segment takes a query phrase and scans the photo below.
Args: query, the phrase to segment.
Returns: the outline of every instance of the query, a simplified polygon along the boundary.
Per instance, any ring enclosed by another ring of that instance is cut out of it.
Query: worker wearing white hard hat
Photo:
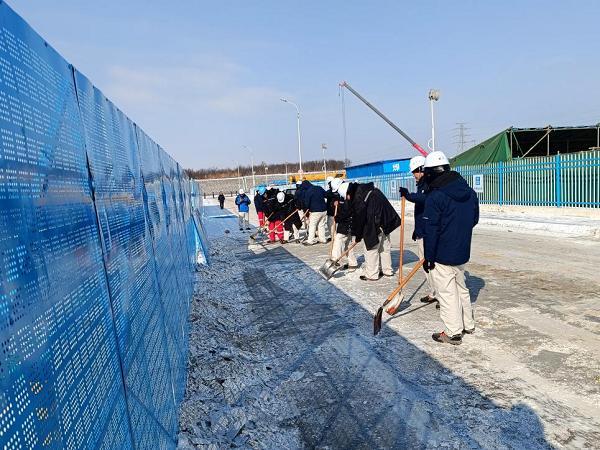
[[[238,218],[240,231],[246,230],[250,230],[249,221],[249,206],[251,202],[250,198],[246,195],[244,189],[240,188],[235,200],[235,204],[237,205],[238,209]]]
[[[411,158],[409,165],[410,169],[416,181],[416,192],[411,192],[405,187],[399,187],[400,195],[410,202],[414,204],[414,230],[411,238],[417,243],[418,255],[421,260],[424,256],[424,242],[423,238],[425,233],[423,215],[427,189],[427,185],[424,174],[426,158],[420,155]],[[427,295],[419,299],[424,303],[429,303],[437,301],[435,288],[432,277],[430,273],[426,273],[427,288],[428,290]]]
[[[332,190],[338,199],[338,208],[335,220],[335,231],[333,239],[332,252],[332,258],[336,260],[351,246],[354,240],[352,236],[351,228],[352,218],[352,209],[350,203],[346,200],[346,195],[349,183],[344,181],[340,178],[335,178],[331,183]],[[358,264],[355,251],[352,247],[344,258],[339,263],[346,269],[354,270],[358,268]]]
[[[444,153],[435,150],[427,156],[424,168],[428,188],[423,215],[424,229],[424,270],[431,274],[440,306],[440,317],[444,325],[444,330],[432,335],[434,341],[456,345],[461,344],[463,335],[474,333],[475,325],[469,290],[466,286],[464,270],[465,264],[469,261],[473,227],[478,223],[479,211],[477,195],[459,173],[451,170],[448,159]]]

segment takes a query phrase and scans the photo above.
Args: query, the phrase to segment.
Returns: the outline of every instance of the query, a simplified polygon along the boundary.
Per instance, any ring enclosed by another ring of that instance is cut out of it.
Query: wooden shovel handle
[[[399,279],[398,284],[401,285],[403,281],[403,264],[404,244],[404,240],[405,218],[405,197],[402,196],[401,201],[401,214],[400,237],[399,270]]]
[[[339,256],[334,262],[336,264],[353,249],[353,248],[359,243],[355,241],[352,245]]]
[[[383,305],[385,305],[391,301],[404,287],[424,264],[424,259],[421,259],[413,268],[409,274],[403,279],[402,283],[397,286],[394,290],[387,298]]]
[[[337,215],[338,207],[338,202],[336,202],[334,214],[333,218],[334,218],[333,228],[331,236],[330,252],[329,254],[330,260],[332,256],[333,245],[334,247],[334,242],[337,226],[335,219]]]

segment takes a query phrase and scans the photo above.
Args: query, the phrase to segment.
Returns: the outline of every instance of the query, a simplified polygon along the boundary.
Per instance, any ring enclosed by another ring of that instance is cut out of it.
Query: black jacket
[[[325,191],[325,197],[327,205],[327,215],[330,216],[334,216],[335,211],[335,207],[334,204],[337,199],[338,201],[339,196],[330,189],[329,189]]]
[[[263,206],[264,198],[263,196],[257,193],[254,198],[254,203],[257,214],[259,212],[264,212]]]
[[[282,210],[285,212],[281,220],[287,219],[284,224],[284,229],[291,230],[293,224],[298,228],[300,228],[302,224],[300,217],[298,213],[294,196],[286,193],[285,196],[284,203],[280,205],[282,205]]]
[[[323,212],[327,211],[327,203],[325,199],[325,192],[323,188],[305,181],[308,185],[304,190],[302,196],[303,206],[311,212]]]
[[[352,232],[358,242],[364,238],[366,250],[370,250],[376,247],[379,243],[379,234],[382,232],[387,235],[399,227],[401,221],[399,216],[384,194],[371,183],[357,185],[351,198],[352,208]]]
[[[413,193],[409,193],[406,197],[406,200],[415,204],[414,209],[414,229],[412,239],[414,240],[423,238],[425,233],[425,226],[423,216],[425,205],[426,193],[428,190],[428,186],[423,176],[420,181],[417,182],[417,191]]]
[[[337,216],[335,217],[336,223],[336,233],[347,235],[352,235],[352,211],[351,202],[347,201],[340,201],[338,205]]]
[[[451,171],[441,175],[430,184],[425,204],[424,219],[425,228],[424,246],[426,260],[452,266],[464,264],[469,261],[473,227],[478,223],[479,215],[479,208],[477,195],[462,177],[457,172]]]
[[[219,202],[222,203],[225,201],[225,196],[223,194],[219,194],[218,199]]]

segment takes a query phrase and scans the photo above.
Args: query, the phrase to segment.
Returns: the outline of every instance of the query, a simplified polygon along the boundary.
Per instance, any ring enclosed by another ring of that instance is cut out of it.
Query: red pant
[[[283,222],[279,220],[273,222],[269,222],[269,241],[274,242],[276,238],[276,234],[278,240],[283,240],[284,236],[283,229]]]
[[[257,214],[259,223],[259,227],[263,227],[265,223],[265,217],[264,212],[261,211],[257,212]]]

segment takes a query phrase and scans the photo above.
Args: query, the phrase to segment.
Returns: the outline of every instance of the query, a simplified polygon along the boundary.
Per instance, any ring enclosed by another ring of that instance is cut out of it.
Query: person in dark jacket
[[[266,191],[266,186],[262,185],[258,187],[256,194],[254,198],[254,203],[259,223],[259,227],[264,227],[265,223],[265,217],[263,205],[264,199],[264,195]]]
[[[425,206],[426,192],[428,188],[424,175],[425,157],[419,155],[412,158],[409,163],[410,169],[416,181],[417,191],[411,194],[407,188],[402,187],[399,189],[401,196],[410,202],[414,203],[414,230],[411,238],[418,243],[418,255],[420,259],[424,259],[424,225],[423,214]],[[432,277],[430,273],[426,273],[426,279],[429,293],[420,299],[424,303],[429,303],[437,301],[435,288]]]
[[[224,196],[223,192],[220,192],[218,196],[219,206],[220,204],[220,209],[224,209],[225,196]]]
[[[281,228],[281,207],[277,199],[278,189],[270,188],[265,191],[263,197],[263,201],[262,205],[265,216],[268,217],[269,223],[269,239],[271,242],[275,241],[276,234],[279,234],[279,228]],[[277,220],[279,217],[279,224],[277,224]],[[280,233],[283,233],[282,229]]]
[[[352,212],[351,203],[346,200],[346,196],[349,183],[345,182],[338,177],[331,182],[332,192],[337,203],[337,213],[335,216],[334,233],[332,249],[332,258],[336,260],[353,244],[352,228]],[[354,269],[358,268],[358,264],[355,251],[351,249],[346,256],[340,262],[344,269]]]
[[[335,204],[338,200],[338,196],[333,192],[331,183],[336,179],[331,176],[327,176],[325,184],[325,197],[327,205],[327,221],[326,226],[329,237],[332,237],[332,232],[334,223],[335,209]]]
[[[283,222],[284,234],[283,243],[289,242],[292,238],[299,239],[302,223],[295,200],[294,196],[288,193],[284,193],[282,208],[284,212]]]
[[[308,239],[303,243],[306,245],[312,245],[317,243],[317,238],[319,243],[327,243],[326,230],[327,204],[325,198],[325,192],[322,187],[311,184],[308,180],[304,180],[300,188],[302,190],[301,199],[302,205],[309,213]]]
[[[461,344],[463,334],[470,334],[474,332],[475,326],[469,291],[465,284],[464,266],[469,261],[472,236],[472,230],[479,220],[479,207],[476,193],[458,173],[450,170],[448,159],[442,152],[436,151],[427,156],[425,166],[425,174],[429,189],[426,199],[423,217],[424,223],[424,251],[425,255],[424,270],[432,275],[440,305],[440,316],[444,326],[444,331],[431,335],[435,341],[457,345]]]
[[[365,264],[360,279],[373,281],[377,280],[383,275],[392,277],[394,273],[391,262],[391,245],[390,234],[400,226],[400,217],[383,193],[371,183],[362,184],[356,183],[349,183],[346,198],[351,202],[352,212],[352,231],[358,243],[364,239],[365,250]]]

